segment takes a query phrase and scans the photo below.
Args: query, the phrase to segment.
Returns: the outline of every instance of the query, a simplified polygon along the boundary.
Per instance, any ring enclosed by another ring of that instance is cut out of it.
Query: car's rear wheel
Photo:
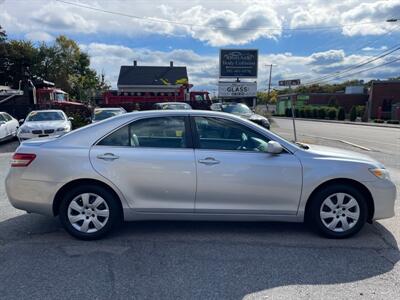
[[[347,185],[331,185],[317,192],[310,201],[311,201],[307,215],[311,226],[325,236],[331,238],[347,238],[359,232],[365,224],[367,217],[367,205],[364,195],[357,189]]]
[[[77,238],[87,240],[98,239],[104,236],[112,230],[121,220],[120,208],[117,201],[112,193],[103,187],[95,185],[84,185],[73,188],[66,193],[61,202],[59,214],[61,223],[68,233]]]

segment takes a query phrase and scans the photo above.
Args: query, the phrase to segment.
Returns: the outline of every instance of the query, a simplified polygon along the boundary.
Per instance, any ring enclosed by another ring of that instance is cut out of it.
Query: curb
[[[392,128],[400,129],[400,125],[390,124],[369,123],[361,122],[342,121],[332,120],[330,120],[310,119],[306,118],[296,118],[296,120],[304,121],[319,122],[327,123],[342,124],[354,125],[367,126],[375,127]],[[280,119],[287,119],[292,120],[292,118],[290,117],[281,117],[273,116],[270,118],[275,119],[273,118]]]

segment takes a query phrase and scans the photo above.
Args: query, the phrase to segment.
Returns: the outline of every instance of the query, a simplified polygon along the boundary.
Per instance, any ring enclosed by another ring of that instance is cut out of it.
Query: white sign
[[[257,83],[255,82],[219,82],[219,87],[218,91],[219,97],[255,97],[257,92]]]

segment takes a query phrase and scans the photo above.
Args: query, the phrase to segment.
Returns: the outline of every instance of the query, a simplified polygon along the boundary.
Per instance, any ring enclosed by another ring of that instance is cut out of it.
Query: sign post
[[[291,90],[291,86],[294,85],[300,85],[300,79],[294,79],[290,80],[283,80],[279,81],[279,86],[288,86],[290,92]],[[293,99],[291,101],[291,111],[293,124],[294,136],[294,141],[297,142],[297,134],[295,120],[295,105]]]

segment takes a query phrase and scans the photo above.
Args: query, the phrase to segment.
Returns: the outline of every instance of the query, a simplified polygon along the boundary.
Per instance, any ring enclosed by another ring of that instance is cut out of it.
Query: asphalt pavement
[[[3,184],[11,154],[18,142],[0,144],[0,297],[6,299],[183,299],[364,299],[396,299],[400,294],[400,260],[399,202],[396,203],[396,218],[369,224],[356,236],[345,240],[331,240],[320,237],[307,229],[303,224],[229,222],[132,222],[125,224],[114,234],[100,241],[85,242],[74,239],[64,232],[57,219],[22,212],[11,207],[6,197]],[[370,155],[384,162],[391,172],[393,179],[400,191],[400,130],[387,128],[372,129],[353,125],[329,125],[312,122],[298,121],[299,140],[350,149]],[[292,133],[290,120],[275,119],[273,125],[273,131],[290,138]],[[348,144],[343,141],[359,144],[369,151]]]

